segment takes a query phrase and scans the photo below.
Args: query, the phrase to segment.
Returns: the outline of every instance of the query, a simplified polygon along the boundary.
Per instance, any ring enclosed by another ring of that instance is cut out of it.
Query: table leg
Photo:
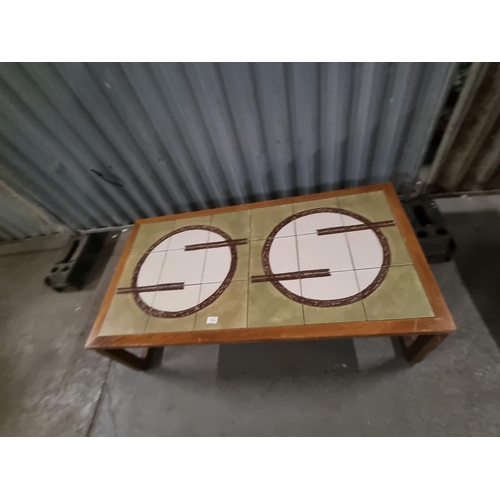
[[[411,363],[416,363],[421,361],[445,339],[447,335],[430,334],[432,335],[411,335],[400,337],[404,355],[407,361]]]
[[[161,353],[163,352],[163,348],[143,348],[141,354],[138,356],[124,349],[96,349],[99,353],[130,368],[137,370],[144,371],[148,370],[153,365],[155,360],[161,358]]]

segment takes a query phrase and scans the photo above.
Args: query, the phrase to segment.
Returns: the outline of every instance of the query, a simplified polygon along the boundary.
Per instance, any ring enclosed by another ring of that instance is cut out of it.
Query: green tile
[[[249,238],[250,230],[250,209],[245,211],[239,211],[219,214],[213,215],[211,225],[219,228],[227,233],[234,239]]]
[[[316,208],[321,208],[325,207],[332,208],[338,208],[338,203],[337,198],[332,197],[318,200],[314,200],[305,202],[295,203],[293,205],[293,212],[296,213]]]
[[[391,265],[399,265],[412,264],[413,262],[410,255],[408,251],[404,240],[399,231],[398,227],[394,226],[394,227],[381,228],[382,233],[386,236],[389,246],[391,253]]]
[[[147,251],[153,243],[154,243],[162,237],[176,229],[187,226],[194,225],[210,225],[211,221],[211,216],[186,218],[155,223],[142,224],[137,235],[130,254],[141,254]]]
[[[303,306],[305,322],[307,324],[327,323],[350,322],[365,321],[366,317],[362,303],[360,301],[348,305],[336,307],[319,307]]]
[[[288,203],[287,205],[283,205],[252,210],[251,217],[251,239],[253,240],[266,239],[270,232],[282,221],[289,216],[293,214],[292,205]]]
[[[213,303],[200,311],[196,315],[195,330],[210,330],[240,328],[245,328],[247,323],[247,301],[248,281],[240,281],[238,282],[232,282],[219,298]],[[207,324],[207,317],[218,317],[217,324]]]
[[[250,248],[249,271],[249,280],[252,276],[264,274],[262,263],[262,252],[265,240],[254,240],[250,242]]]
[[[191,314],[191,315],[179,318],[161,318],[150,316],[145,331],[147,333],[157,333],[180,332],[190,331],[194,330],[195,314]]]
[[[232,281],[237,281],[248,280],[249,272],[249,263],[250,247],[250,243],[243,245],[237,245],[236,247],[238,259],[237,267]]]
[[[195,217],[178,219],[174,221],[175,229],[193,225],[211,225],[212,216],[202,216],[198,217]]]
[[[119,335],[140,334],[144,333],[149,316],[140,309],[136,303],[132,294],[120,294],[114,296],[102,327],[99,336],[110,336]]]
[[[249,288],[248,323],[248,327],[282,326],[283,325],[300,325],[304,324],[302,305],[285,297],[270,283],[266,282],[262,283],[250,283]]]
[[[167,221],[163,222],[146,224],[142,224],[140,227],[131,251],[131,254],[142,254],[147,251],[152,244],[165,235],[174,230],[175,226],[175,221]]]
[[[128,287],[132,286],[132,282],[133,274],[137,265],[143,254],[131,254],[128,258],[121,275],[118,284],[118,288],[124,287]]]
[[[339,207],[343,209],[349,210],[365,217],[372,221],[395,220],[383,191],[373,191],[375,192],[364,193],[355,195],[343,196],[337,198]]]
[[[405,266],[391,267],[385,279],[377,290],[367,297],[363,302],[368,320],[402,319],[407,318],[434,317],[434,314],[428,300],[415,268],[411,265]]]

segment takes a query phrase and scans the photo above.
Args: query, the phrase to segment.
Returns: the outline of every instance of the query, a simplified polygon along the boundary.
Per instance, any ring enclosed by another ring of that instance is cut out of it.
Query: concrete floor
[[[454,262],[432,266],[459,329],[421,364],[409,367],[390,338],[166,348],[161,366],[147,373],[137,373],[114,363],[83,347],[128,233],[110,239],[89,282],[84,291],[59,294],[48,289],[42,282],[67,241],[61,237],[1,246],[0,255],[0,436],[143,436],[156,435],[223,436],[292,435],[385,436],[500,435],[500,196],[439,200],[439,204],[459,247]]]

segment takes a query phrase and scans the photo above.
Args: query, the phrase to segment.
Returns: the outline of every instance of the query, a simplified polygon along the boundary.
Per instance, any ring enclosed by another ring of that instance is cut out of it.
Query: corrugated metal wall
[[[500,189],[500,63],[475,63],[452,116],[431,171],[427,191],[432,193],[447,192],[465,192],[495,190]]]
[[[453,63],[170,63],[166,64],[70,63],[0,64],[0,178],[65,226],[76,230],[127,224],[143,217],[392,180],[401,192],[411,190],[455,67]],[[22,235],[42,234],[47,228],[25,226]],[[2,226],[0,237],[21,237]]]
[[[64,231],[66,229],[59,225],[41,209],[27,200],[4,182],[0,180],[0,240],[9,241],[9,240],[18,239]]]

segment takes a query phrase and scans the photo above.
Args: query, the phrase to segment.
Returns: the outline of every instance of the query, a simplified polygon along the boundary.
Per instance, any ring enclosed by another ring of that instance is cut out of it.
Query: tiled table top
[[[434,318],[436,314],[399,226],[401,222],[394,214],[386,195],[387,185],[360,193],[336,192],[323,198],[303,202],[304,196],[284,204],[224,212],[208,210],[207,215],[161,220],[143,220],[137,225],[106,299],[106,304],[91,337],[135,336],[134,346],[140,344],[139,335],[200,332],[193,337],[202,342],[204,333],[215,330],[234,331],[235,339],[241,329],[347,323],[426,318]]]

